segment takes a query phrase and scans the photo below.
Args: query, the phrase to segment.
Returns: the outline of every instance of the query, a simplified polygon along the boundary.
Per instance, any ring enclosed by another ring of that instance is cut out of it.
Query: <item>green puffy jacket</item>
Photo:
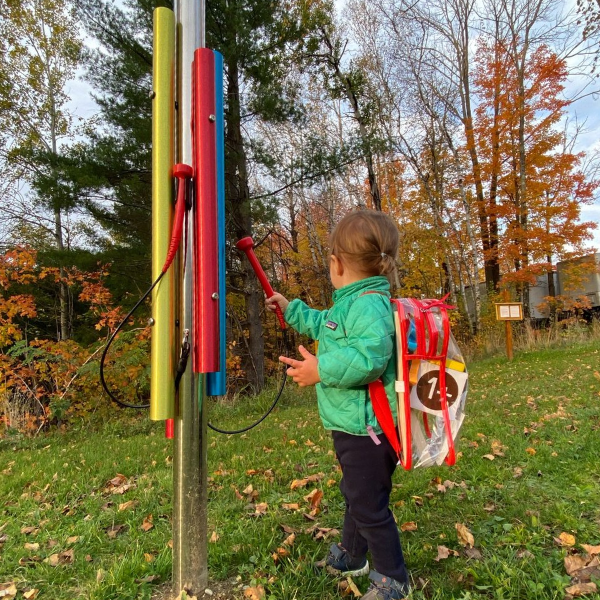
[[[321,382],[316,385],[319,411],[324,427],[330,430],[337,430],[356,435],[368,435],[367,426],[371,426],[377,434],[381,433],[369,397],[367,384],[381,377],[395,418],[396,412],[395,391],[395,361],[394,322],[390,300],[389,283],[384,276],[375,276],[358,281],[336,290],[333,295],[334,304],[330,309],[322,311],[309,308],[303,301],[296,299],[290,302],[285,313],[286,322],[295,329],[319,342],[317,354]]]

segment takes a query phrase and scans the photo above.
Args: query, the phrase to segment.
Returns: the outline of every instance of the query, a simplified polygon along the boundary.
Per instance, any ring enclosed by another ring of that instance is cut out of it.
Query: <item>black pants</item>
[[[334,447],[342,470],[340,489],[345,499],[346,505],[342,536],[342,546],[351,556],[359,558],[365,556],[370,550],[373,567],[379,573],[390,577],[402,583],[409,583],[408,573],[405,564],[397,526],[389,506],[389,499],[392,486],[392,475],[396,467],[397,460],[389,443],[384,435],[378,436],[382,444],[376,445],[370,436],[356,436],[333,430],[332,434]]]

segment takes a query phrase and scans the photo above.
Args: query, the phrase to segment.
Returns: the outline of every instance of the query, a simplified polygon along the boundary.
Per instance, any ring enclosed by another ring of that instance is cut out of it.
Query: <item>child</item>
[[[392,219],[384,213],[368,210],[349,213],[342,219],[331,234],[330,278],[334,287],[333,306],[324,312],[312,309],[298,298],[290,302],[278,292],[266,300],[267,308],[273,311],[278,304],[288,324],[319,342],[316,357],[300,345],[299,351],[304,361],[281,356],[279,360],[290,366],[286,372],[301,386],[316,385],[319,413],[325,428],[332,431],[333,444],[342,470],[340,488],[346,503],[341,545],[332,545],[323,565],[330,571],[346,575],[361,575],[370,572],[366,555],[370,551],[374,569],[370,573],[371,585],[362,600],[399,600],[409,594],[409,577],[405,565],[397,527],[388,503],[397,458],[377,423],[368,393],[368,383],[381,377],[389,399],[395,398],[394,334],[388,277],[394,272],[399,240],[398,230]]]

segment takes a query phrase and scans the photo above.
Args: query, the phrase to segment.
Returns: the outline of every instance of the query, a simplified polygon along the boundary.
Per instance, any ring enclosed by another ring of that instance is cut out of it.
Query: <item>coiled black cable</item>
[[[105,347],[100,360],[100,380],[104,390],[112,401],[121,406],[127,408],[144,409],[149,408],[150,403],[138,404],[134,404],[118,399],[109,389],[104,376],[104,367],[107,354],[116,336],[126,324],[130,318],[150,294],[163,277],[166,271],[162,271],[157,278],[129,312],[124,318],[111,335]]]
[[[139,409],[146,409],[150,407],[150,403],[138,404],[134,404],[117,398],[110,390],[105,380],[104,371],[107,354],[116,336],[126,324],[130,318],[150,294],[162,278],[166,271],[163,271],[119,324],[108,340],[101,357],[100,362],[100,380],[103,387],[110,399],[121,407]],[[287,368],[284,364],[282,374],[282,379],[277,393],[274,400],[268,409],[260,418],[250,425],[240,429],[234,430],[225,430],[215,426],[209,422],[207,424],[209,428],[218,433],[229,435],[241,434],[257,426],[269,416],[276,406],[282,395],[287,378]],[[289,350],[288,343],[287,330],[283,330],[283,346],[285,350]],[[183,370],[178,369],[176,380],[176,388],[177,388],[186,365],[183,365]],[[185,357],[186,361],[189,348]]]

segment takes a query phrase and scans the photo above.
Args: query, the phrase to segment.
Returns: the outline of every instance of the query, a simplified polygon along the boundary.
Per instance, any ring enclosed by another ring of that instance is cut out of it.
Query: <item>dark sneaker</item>
[[[366,575],[369,571],[369,566],[366,557],[358,558],[353,557],[343,548],[337,544],[332,544],[329,550],[328,556],[323,560],[315,563],[315,568],[325,568],[327,572],[333,575],[356,576]]]
[[[400,600],[406,598],[411,590],[409,584],[403,584],[389,577],[382,575],[375,571],[371,571],[369,577],[371,584],[367,592],[362,596],[362,600]]]

